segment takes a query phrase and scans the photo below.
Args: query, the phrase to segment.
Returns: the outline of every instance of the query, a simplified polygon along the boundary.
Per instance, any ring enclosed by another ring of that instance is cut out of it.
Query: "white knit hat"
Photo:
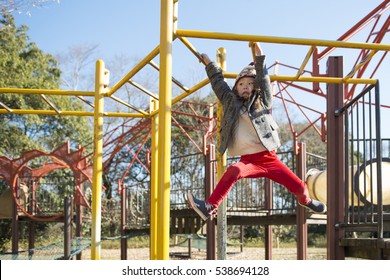
[[[241,78],[246,77],[251,77],[255,78],[256,76],[256,71],[253,63],[250,63],[249,65],[242,69],[240,73],[237,75],[233,89],[234,88],[235,88],[237,83]]]

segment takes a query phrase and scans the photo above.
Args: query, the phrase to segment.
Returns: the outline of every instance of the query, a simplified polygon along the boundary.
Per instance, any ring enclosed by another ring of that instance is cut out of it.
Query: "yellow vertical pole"
[[[170,200],[170,169],[171,137],[171,108],[172,104],[171,100],[172,94],[172,62],[173,12],[173,4],[172,0],[161,0],[161,13],[160,36],[160,67],[159,90],[159,121],[158,128],[159,132],[158,141],[159,145],[158,168],[159,172],[158,177],[158,186],[159,190],[158,201],[158,259],[169,259]]]
[[[217,155],[217,162],[218,166],[217,171],[217,179],[220,180],[225,170],[227,163],[227,158],[226,153],[222,154],[218,152]],[[226,49],[224,48],[219,48],[217,54],[217,61],[222,69],[223,69],[225,72],[227,68],[226,63]],[[219,143],[221,137],[220,133],[221,121],[223,113],[223,109],[222,105],[218,99],[217,108],[217,132],[218,130],[217,136],[217,140]]]
[[[218,234],[217,241],[217,258],[220,260],[225,260],[227,253],[227,215],[226,217],[227,209],[227,200],[225,199],[220,205],[218,209],[219,222],[217,224],[217,230]],[[227,160],[226,153],[222,154],[219,152],[217,152],[217,178],[219,182],[226,168],[226,164]],[[217,61],[221,68],[226,71],[226,48],[219,48],[217,52]],[[222,118],[223,109],[221,104],[218,99],[217,106],[217,142],[221,141],[220,140],[220,122]]]
[[[109,73],[105,70],[104,63],[101,59],[96,62],[95,87],[94,128],[94,152],[93,156],[92,197],[92,221],[91,244],[91,260],[99,260],[100,258],[101,225],[101,201],[102,179],[103,153],[103,124],[104,102],[104,95],[105,89],[108,85],[105,75]]]
[[[150,189],[151,187],[150,204],[151,209],[150,211],[151,215],[150,230],[150,260],[157,260],[158,244],[157,245],[158,223],[157,225],[158,218],[158,157],[158,113],[152,117],[151,122],[151,129],[152,133],[151,142],[151,178]],[[151,100],[150,105],[150,111],[152,112],[158,109],[158,100]]]

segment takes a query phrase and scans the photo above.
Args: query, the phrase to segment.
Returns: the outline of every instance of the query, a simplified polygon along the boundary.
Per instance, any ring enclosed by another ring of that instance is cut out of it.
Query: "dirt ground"
[[[243,253],[238,246],[233,248],[228,248],[227,260],[265,260],[265,252],[264,248],[243,248]],[[170,260],[184,260],[188,259],[195,260],[206,260],[206,251],[193,248],[191,251],[191,258],[189,258],[188,249],[187,247],[170,247]],[[272,260],[297,260],[297,248],[272,248]],[[127,250],[127,260],[149,260],[149,248],[133,248]],[[308,260],[326,260],[326,248],[308,248]],[[120,249],[101,249],[101,260],[120,260]],[[84,250],[81,258],[86,260],[90,259],[90,250]]]

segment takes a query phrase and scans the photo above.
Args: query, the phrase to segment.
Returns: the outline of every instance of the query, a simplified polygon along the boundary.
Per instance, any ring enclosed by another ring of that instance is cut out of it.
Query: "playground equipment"
[[[6,188],[8,189],[4,190],[0,196],[0,219],[9,219],[13,217],[14,196],[12,191],[11,188]],[[19,200],[22,202],[18,204],[24,206],[24,210],[27,210],[25,206],[27,205],[28,197],[28,187],[24,184],[20,184],[19,193]]]
[[[306,106],[295,102],[293,98],[287,100],[285,94],[289,95],[287,87],[294,86],[294,82],[307,82],[312,83],[312,89],[299,88],[327,99],[328,102],[334,102],[319,88],[319,83],[329,83],[331,88],[328,92],[335,93],[332,87],[338,86],[345,87],[346,95],[337,93],[344,98],[340,103],[328,110],[327,114],[313,110],[320,116],[313,122],[307,117],[310,127],[315,127],[314,123],[321,122],[321,130],[316,129],[320,136],[325,140],[325,120],[328,125],[328,138],[333,132],[331,127],[335,122],[333,118],[334,110],[339,109],[344,101],[353,99],[357,84],[377,84],[373,78],[376,68],[369,78],[362,78],[369,63],[383,51],[377,66],[381,64],[390,46],[381,43],[389,27],[388,20],[382,25],[378,24],[383,14],[388,8],[389,1],[385,1],[371,12],[360,22],[336,41],[332,41],[235,34],[182,30],[177,29],[173,6],[178,5],[178,1],[162,1],[161,12],[161,44],[155,49],[119,82],[108,90],[108,73],[102,61],[97,61],[96,84],[94,92],[75,92],[28,89],[0,89],[0,93],[41,94],[60,94],[72,96],[95,97],[95,104],[92,112],[79,112],[51,110],[23,110],[6,108],[0,109],[0,113],[32,114],[36,113],[94,116],[94,136],[95,152],[93,156],[92,225],[92,259],[100,259],[100,231],[102,176],[104,163],[103,158],[104,151],[103,121],[104,117],[122,117],[148,119],[144,124],[149,123],[152,137],[151,156],[151,189],[151,259],[167,259],[169,251],[169,227],[165,226],[169,223],[170,205],[170,166],[172,106],[209,83],[207,79],[190,88],[183,89],[183,93],[172,100],[171,95],[172,83],[171,62],[172,40],[179,39],[196,56],[200,55],[186,38],[203,38],[225,40],[248,41],[257,41],[271,43],[310,46],[307,56],[295,76],[271,75],[272,80],[276,82],[280,90],[274,95],[282,101],[284,106],[286,102],[296,105],[301,110]],[[120,101],[114,95],[120,87],[127,83],[144,66],[152,63],[152,59],[160,53],[160,85],[159,98],[152,94],[152,103],[150,113]],[[325,74],[319,72],[319,60],[324,58],[336,48],[344,48],[359,49],[359,54],[351,72],[345,76],[339,73],[335,73],[335,67],[329,67],[330,71]],[[374,22],[374,26],[379,28],[373,28],[365,43],[359,43],[347,42],[348,38],[370,22]],[[135,113],[104,112],[104,99],[113,99],[137,112]],[[298,150],[297,139],[305,130],[298,133],[294,129],[288,116],[294,138],[294,151]],[[305,76],[307,62],[312,59],[313,71],[308,71],[311,75]],[[333,227],[338,221],[332,211],[330,221]],[[306,221],[302,219],[298,222],[301,233]],[[226,78],[235,78],[236,73],[226,73]],[[333,163],[337,164],[342,162],[332,158]],[[319,53],[319,47],[326,47],[323,51]],[[337,209],[335,213],[342,213],[343,209]],[[337,241],[333,240],[330,244],[334,247]],[[341,186],[339,181],[333,186]]]
[[[366,203],[371,204],[377,204],[378,193],[376,188],[377,184],[376,171],[377,173],[377,164],[374,162],[372,163],[365,164],[359,168],[355,167],[350,167],[348,172],[352,175],[354,182],[359,187],[352,192],[349,198],[349,204],[354,206],[363,205]],[[327,171],[325,170],[312,169],[307,172],[307,177],[306,181],[308,185],[310,196],[327,204]],[[382,189],[382,193],[383,205],[390,205],[390,164],[389,160],[384,159],[381,166],[382,170],[382,178],[383,182]],[[350,190],[353,182],[350,181],[349,186]]]
[[[91,167],[83,154],[84,149],[80,149],[71,153],[69,143],[66,143],[50,153],[46,153],[38,150],[33,150],[23,153],[21,157],[13,160],[4,156],[0,157],[0,177],[11,187],[3,194],[6,201],[11,192],[15,204],[23,214],[33,220],[42,221],[42,220],[53,221],[63,216],[62,212],[53,215],[53,212],[46,214],[42,208],[40,212],[35,195],[36,191],[40,184],[40,180],[49,173],[57,169],[69,168],[73,172],[74,192],[75,201],[80,204],[88,207],[90,205],[85,198],[81,188],[81,184],[86,181],[91,181]],[[40,166],[32,168],[28,167],[28,162],[40,157],[47,157],[53,160],[46,162]],[[27,204],[30,204],[28,210]]]

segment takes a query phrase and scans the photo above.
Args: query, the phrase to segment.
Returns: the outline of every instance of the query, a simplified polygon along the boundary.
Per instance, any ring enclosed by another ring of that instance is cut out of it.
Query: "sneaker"
[[[215,215],[217,209],[215,208],[210,204],[209,204],[202,200],[200,200],[195,197],[189,192],[186,195],[186,199],[191,207],[191,208],[195,210],[200,217],[205,221],[209,218]]]
[[[326,213],[327,209],[326,205],[323,203],[319,201],[312,199],[311,200],[308,204],[302,204],[300,203],[298,204],[316,213]]]

